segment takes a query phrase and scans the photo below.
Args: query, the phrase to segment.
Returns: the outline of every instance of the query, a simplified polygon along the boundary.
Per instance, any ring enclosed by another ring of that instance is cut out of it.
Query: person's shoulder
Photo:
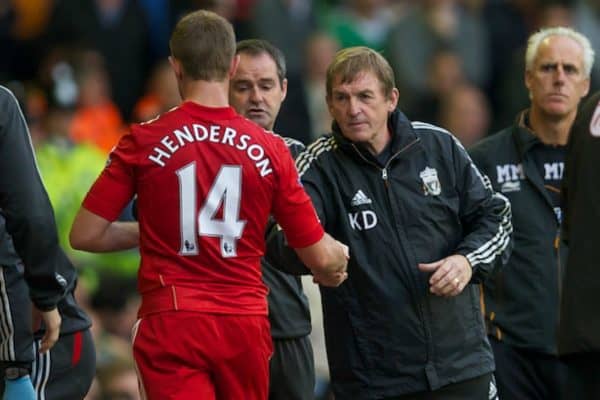
[[[179,105],[157,115],[149,120],[143,121],[137,123],[131,124],[132,127],[136,127],[151,129],[158,125],[163,125],[166,123],[176,123],[181,117],[182,111]]]
[[[433,145],[451,146],[450,147],[457,145],[463,149],[463,147],[457,137],[448,130],[444,128],[430,123],[418,121],[411,121],[410,125],[417,138],[419,138],[423,146],[427,148]]]
[[[468,149],[471,155],[479,155],[477,154],[488,155],[497,153],[499,149],[507,146],[511,144],[512,140],[512,133],[513,127],[508,127],[506,128],[491,134],[482,139]]]
[[[0,105],[4,113],[8,109],[12,110],[18,108],[18,102],[14,94],[11,90],[4,86],[0,85]]]
[[[306,149],[306,146],[300,141],[296,139],[290,137],[282,136],[272,131],[267,131],[269,133],[283,141],[283,142],[290,151],[295,159],[300,153]]]
[[[337,143],[332,134],[327,134],[322,136],[306,147],[306,148],[299,156],[296,161],[296,166],[300,175],[307,171],[314,162],[324,160],[332,156],[333,152],[337,147]]]
[[[600,91],[598,91],[589,97],[582,103],[580,115],[581,115],[581,119],[587,120],[589,121],[596,112],[597,109],[600,108]]]

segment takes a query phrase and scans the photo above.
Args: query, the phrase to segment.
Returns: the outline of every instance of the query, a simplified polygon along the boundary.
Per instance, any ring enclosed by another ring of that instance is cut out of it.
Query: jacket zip
[[[353,142],[352,146],[362,160],[380,170],[381,170],[381,176],[387,192],[389,189],[388,173],[387,171],[392,161],[408,150],[421,140],[418,138],[409,143],[391,156],[383,168],[377,164],[367,159],[358,149]],[[433,341],[428,321],[426,321],[425,314],[422,304],[419,304],[417,308],[421,320],[423,325],[424,334],[427,339],[426,350],[427,348],[427,364],[430,363],[433,356],[432,339]],[[391,210],[391,203],[388,195],[388,202]],[[401,239],[399,235],[398,239]]]
[[[351,145],[362,160],[380,170],[381,170],[381,176],[387,189],[389,187],[387,170],[391,162],[402,153],[406,151],[414,145],[420,141],[420,139],[416,138],[390,157],[389,159],[383,168],[377,164],[367,159],[358,149],[354,143]]]

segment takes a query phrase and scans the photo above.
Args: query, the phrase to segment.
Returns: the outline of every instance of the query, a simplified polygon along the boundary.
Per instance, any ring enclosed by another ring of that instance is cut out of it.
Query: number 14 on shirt
[[[197,255],[199,251],[198,246],[198,236],[219,237],[222,257],[227,258],[237,256],[237,240],[242,236],[246,221],[239,220],[239,215],[241,200],[242,168],[238,165],[226,165],[222,166],[213,183],[199,212],[196,217],[197,201],[196,168],[196,163],[192,162],[176,171],[179,182],[180,204],[180,225],[181,241],[180,254],[186,256]],[[214,218],[221,206],[223,210],[221,218]]]

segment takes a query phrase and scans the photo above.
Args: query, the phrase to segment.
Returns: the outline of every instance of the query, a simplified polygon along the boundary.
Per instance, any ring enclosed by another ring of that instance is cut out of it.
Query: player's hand
[[[348,261],[350,257],[349,254],[349,247],[343,243],[337,240],[335,240],[337,243],[342,249],[344,255],[346,259],[346,261]],[[347,262],[346,265],[347,267]],[[345,268],[344,269],[345,271]]]
[[[34,306],[34,322],[40,318],[44,323],[45,333],[42,339],[39,351],[40,353],[44,353],[51,349],[57,341],[59,337],[61,322],[61,317],[59,313],[57,308],[47,311],[43,311],[37,310]]]
[[[321,272],[321,273],[313,271],[313,281],[315,284],[319,284],[323,286],[332,287],[336,287],[342,284],[346,280],[348,276],[347,272],[333,272],[325,273]]]
[[[469,282],[472,275],[472,268],[468,260],[463,255],[452,255],[436,262],[428,263],[422,263],[418,265],[419,269],[424,272],[428,272],[432,274],[429,280],[431,293],[440,296],[451,297],[460,294]]]
[[[318,272],[313,271],[313,282],[325,286],[332,287],[336,287],[340,285],[348,278],[347,267],[348,262],[349,258],[349,248],[344,244],[336,240],[335,241],[341,250],[343,255],[343,259],[334,271],[324,272]]]

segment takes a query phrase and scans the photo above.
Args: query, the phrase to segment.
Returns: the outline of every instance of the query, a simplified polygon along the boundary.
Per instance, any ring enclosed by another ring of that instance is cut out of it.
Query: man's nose
[[[348,112],[349,110],[350,115],[356,115],[360,113],[360,109],[358,100],[355,98],[350,98],[349,103],[349,107]]]
[[[554,80],[555,84],[559,84],[559,85],[563,84],[566,80],[566,74],[563,66],[562,65],[558,65],[554,73]]]
[[[251,91],[250,96],[250,100],[254,103],[260,103],[262,100],[262,94],[258,88],[254,87]]]

